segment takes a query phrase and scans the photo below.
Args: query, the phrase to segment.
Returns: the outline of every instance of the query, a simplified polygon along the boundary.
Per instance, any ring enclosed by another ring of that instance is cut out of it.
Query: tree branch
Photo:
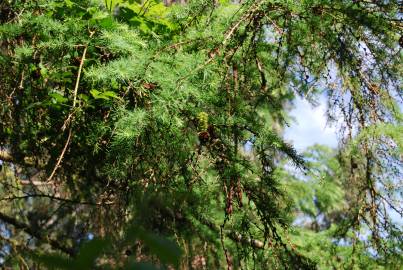
[[[51,239],[50,239],[46,236],[45,236],[40,232],[34,230],[28,225],[15,219],[15,218],[9,216],[1,212],[0,213],[0,219],[4,222],[14,226],[16,229],[21,230],[30,235],[34,237],[40,241],[48,244],[53,248],[61,251],[73,257],[75,253],[73,249],[68,247],[62,246],[59,241]]]
[[[111,201],[94,202],[82,201],[71,199],[54,196],[49,194],[45,194],[41,193],[42,194],[29,194],[21,196],[3,197],[5,198],[0,199],[0,201],[9,201],[21,199],[36,198],[47,198],[51,200],[74,204],[88,205],[97,206],[103,206],[115,204],[115,202]]]
[[[264,244],[262,241],[245,237],[240,234],[236,232],[227,232],[226,235],[228,237],[232,240],[236,242],[251,246],[253,248],[259,249],[263,249],[264,248]],[[202,224],[206,226],[216,233],[220,233],[220,228],[212,222],[203,217],[197,216],[196,219]]]

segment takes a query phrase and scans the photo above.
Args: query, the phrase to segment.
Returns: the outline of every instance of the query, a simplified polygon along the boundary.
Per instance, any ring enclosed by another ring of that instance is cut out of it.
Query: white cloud
[[[306,100],[299,98],[296,101],[295,109],[292,110],[291,115],[296,121],[289,124],[291,126],[285,129],[285,139],[293,144],[296,149],[300,151],[304,150],[305,148],[314,144],[323,144],[332,147],[337,147],[336,129],[334,126],[330,126],[327,122],[326,115],[326,105],[324,99],[321,100],[319,105],[314,107]]]

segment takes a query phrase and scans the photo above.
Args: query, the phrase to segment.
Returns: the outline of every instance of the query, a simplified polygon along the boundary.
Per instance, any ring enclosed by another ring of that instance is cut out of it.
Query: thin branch
[[[99,203],[95,202],[88,202],[76,200],[65,198],[54,196],[49,194],[45,194],[41,193],[42,194],[29,194],[22,196],[17,196],[7,197],[0,199],[0,201],[7,201],[20,199],[35,198],[35,197],[40,198],[47,198],[51,200],[61,201],[63,202],[77,204],[88,205],[99,206],[116,204],[112,201],[100,202]]]
[[[48,178],[46,182],[50,182],[51,181],[53,177],[60,165],[66,151],[71,139],[72,132],[72,128],[70,126],[69,130],[68,137],[65,144],[63,149],[54,168],[51,174]]]
[[[19,179],[19,183],[22,185],[27,185],[38,186],[53,185],[52,183],[48,183],[43,181],[37,180],[38,181],[32,180],[25,180]]]
[[[254,16],[264,2],[265,1],[259,1],[252,5],[244,14],[244,15],[239,18],[237,22],[224,33],[224,37],[223,41],[218,44],[214,49],[210,51],[209,55],[209,59],[208,59],[202,64],[197,67],[191,72],[182,77],[177,80],[177,85],[184,80],[197,72],[207,66],[214,61],[217,56],[221,55],[220,50],[227,47],[228,43],[233,37],[237,32],[243,22],[248,22],[250,18]]]
[[[38,239],[39,241],[44,242],[48,244],[53,248],[61,251],[71,256],[74,256],[75,252],[72,248],[66,247],[60,244],[60,242],[56,240],[50,239],[42,233],[38,231],[32,229],[29,225],[19,221],[14,218],[7,215],[1,212],[0,213],[0,219],[4,222],[12,225],[17,229],[21,230],[30,235]]]
[[[84,48],[82,57],[80,63],[73,94],[73,100],[72,111],[64,123],[62,127],[62,130],[64,130],[70,122],[73,116],[77,100],[77,95],[82,72],[85,59],[87,53],[88,45],[88,43]],[[62,151],[52,172],[48,178],[46,182],[50,182],[54,176],[61,163],[71,139],[72,132],[72,128],[71,124],[69,129],[68,136],[68,137]],[[91,30],[90,34],[90,38],[92,37],[95,32]]]
[[[88,43],[84,48],[80,63],[76,79],[75,87],[73,93],[73,100],[72,111],[69,115],[64,124],[62,128],[63,131],[67,126],[71,120],[72,116],[73,116],[75,107],[77,102],[77,97],[79,85],[83,68],[88,48]],[[91,30],[89,38],[93,38],[92,37],[95,32]]]
[[[260,249],[264,249],[264,244],[262,241],[242,236],[240,233],[234,232],[227,232],[225,235],[231,239],[233,241],[247,245],[253,248]],[[220,234],[221,230],[217,225],[205,218],[200,216],[196,216],[195,218],[202,224],[206,226],[210,229],[216,233]]]
[[[224,236],[223,231],[224,223],[221,227],[220,225],[220,237],[221,243],[225,256],[227,265],[227,269],[229,270],[232,269],[232,263],[228,254],[228,250],[225,246],[224,241]]]

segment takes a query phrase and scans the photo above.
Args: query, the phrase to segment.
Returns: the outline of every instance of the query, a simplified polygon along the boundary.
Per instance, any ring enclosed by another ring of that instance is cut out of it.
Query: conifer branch
[[[225,232],[227,233],[222,232],[224,236],[224,234],[228,237],[233,241],[235,242],[244,244],[257,249],[263,249],[264,247],[264,242],[263,242],[259,240],[242,236],[240,233],[236,232]],[[217,225],[205,218],[200,216],[195,216],[196,219],[202,224],[206,226],[211,230],[216,233],[221,234],[221,230],[222,228],[217,226]]]

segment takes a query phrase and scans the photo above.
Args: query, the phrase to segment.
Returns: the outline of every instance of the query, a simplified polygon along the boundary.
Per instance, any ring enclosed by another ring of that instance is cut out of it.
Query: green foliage
[[[373,256],[368,248],[370,241],[368,235],[371,228],[364,226],[346,226],[346,222],[350,222],[347,212],[354,206],[350,205],[355,202],[355,198],[351,198],[351,182],[344,177],[343,167],[335,152],[326,147],[317,145],[310,149],[305,155],[308,159],[307,166],[313,169],[305,176],[291,175],[283,171],[278,176],[294,179],[285,185],[294,203],[296,217],[295,222],[299,225],[290,230],[290,237],[297,250],[314,261],[320,269],[334,268],[339,269],[395,269],[399,264],[401,258],[389,259],[385,262],[378,256]],[[386,231],[391,229],[385,227]]]
[[[168,265],[180,269],[220,269],[224,268],[265,269],[392,268],[400,264],[402,245],[401,229],[391,217],[391,210],[400,215],[398,180],[401,176],[401,115],[399,103],[402,70],[398,1],[335,1],[321,0],[289,1],[249,0],[236,5],[229,1],[189,1],[183,5],[164,6],[162,1],[106,0],[41,0],[37,1],[2,1],[0,5],[0,156],[2,170],[0,178],[0,226],[1,263],[6,267],[37,267],[29,255],[42,254],[37,258],[44,266],[68,269],[113,268],[145,268]],[[328,99],[330,120],[340,120],[341,143],[337,152],[317,145],[301,155],[281,137],[289,120],[288,111],[296,96],[303,96],[314,102],[320,99],[324,91]],[[134,221],[137,229],[127,232],[126,228]],[[85,241],[88,233],[95,235],[97,240]],[[124,252],[130,245],[131,255]]]
[[[93,269],[97,260],[101,259],[103,254],[112,248],[112,243],[110,240],[92,239],[81,245],[78,255],[73,259],[69,259],[62,255],[52,254],[34,255],[34,260],[49,269]],[[163,264],[170,265],[177,267],[179,264],[181,252],[178,246],[174,243],[162,237],[145,231],[135,226],[133,226],[126,231],[125,238],[121,241],[129,243],[134,243],[138,238],[144,245],[150,249],[150,253],[156,255],[157,257]],[[160,269],[160,268],[150,263],[129,261],[124,267],[124,269]],[[103,265],[103,269],[112,269],[112,265]]]

